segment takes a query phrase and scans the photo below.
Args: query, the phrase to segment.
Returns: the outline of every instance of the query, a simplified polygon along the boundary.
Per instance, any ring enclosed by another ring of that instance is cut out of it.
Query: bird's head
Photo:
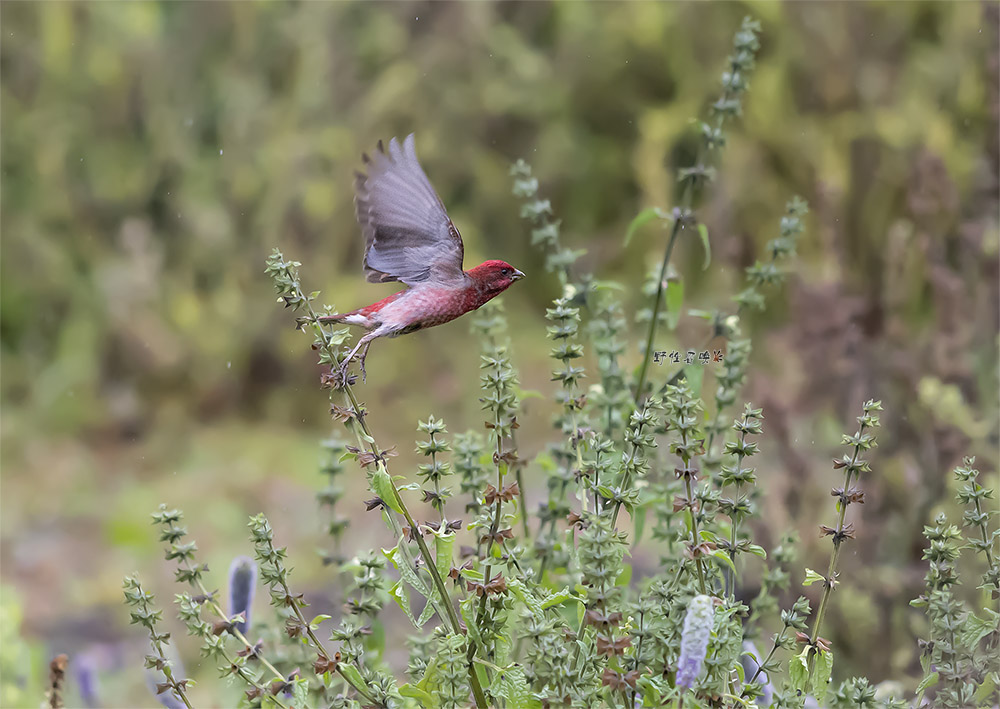
[[[474,280],[478,286],[491,293],[498,293],[506,289],[514,282],[524,278],[524,274],[503,260],[489,260],[472,269],[467,272],[470,278]]]

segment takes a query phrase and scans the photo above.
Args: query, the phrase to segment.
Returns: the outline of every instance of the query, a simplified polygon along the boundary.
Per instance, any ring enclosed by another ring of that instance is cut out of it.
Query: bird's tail
[[[324,324],[333,323],[344,323],[370,329],[373,325],[368,316],[359,311],[351,311],[351,312],[328,315],[319,316],[319,321]]]

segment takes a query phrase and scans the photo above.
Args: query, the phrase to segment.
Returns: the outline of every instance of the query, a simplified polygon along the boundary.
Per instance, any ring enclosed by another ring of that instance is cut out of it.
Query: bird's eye
[[[511,275],[511,269],[507,268],[503,268],[501,272],[501,275],[505,277]]]

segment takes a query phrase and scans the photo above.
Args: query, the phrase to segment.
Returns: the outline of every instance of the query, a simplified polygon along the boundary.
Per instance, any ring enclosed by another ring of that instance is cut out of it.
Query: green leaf
[[[528,709],[540,709],[541,703],[530,690],[523,670],[520,666],[516,665],[497,673],[490,688],[492,694],[502,697],[506,700],[507,706]]]
[[[809,678],[808,661],[808,655],[811,649],[809,645],[805,646],[800,654],[792,657],[789,662],[789,679],[793,688],[798,691],[804,691]]]
[[[483,643],[476,620],[477,610],[477,596],[471,595],[460,604],[460,610],[462,617],[465,622],[470,641],[477,647],[481,647]]]
[[[429,598],[416,622],[416,626],[420,628],[432,617],[436,610],[436,607],[433,601]]]
[[[437,656],[433,656],[429,662],[423,676],[417,684],[417,688],[426,692],[433,693],[438,685],[438,676],[440,673],[440,664]]]
[[[750,544],[747,548],[748,552],[759,557],[763,559],[767,559],[767,554],[764,548],[758,545],[754,544]]]
[[[572,600],[578,603],[585,603],[582,599],[572,595],[570,589],[565,588],[549,596],[543,600],[540,607],[544,610],[563,603],[568,600]]]
[[[706,225],[699,223],[697,228],[704,251],[703,271],[707,269],[711,262],[711,247],[708,232]]]
[[[435,537],[435,564],[438,572],[443,579],[447,578],[452,566],[452,552],[456,537],[455,533],[445,531],[443,532],[437,531],[431,530]]]
[[[365,687],[366,684],[358,669],[352,664],[348,662],[342,662],[337,666],[340,670],[349,681],[356,686]]]
[[[824,582],[825,578],[817,572],[809,568],[805,568],[805,579],[802,585],[806,587],[818,582]]]
[[[292,706],[307,706],[308,702],[309,686],[308,681],[304,678],[300,678],[293,681],[292,690],[292,697],[291,702]]]
[[[412,613],[408,595],[402,585],[402,581],[398,581],[389,589],[389,594],[404,612],[414,625],[418,625]]]
[[[983,706],[995,690],[1000,682],[1000,673],[994,672],[987,674],[979,688],[976,691],[973,697],[974,704],[978,706]]]
[[[641,690],[643,699],[642,707],[660,707],[662,704],[662,693],[656,684],[654,680],[649,677],[643,676],[638,680],[638,688]]]
[[[933,672],[933,673],[926,675],[919,684],[916,690],[916,694],[919,696],[929,688],[939,683],[939,672]]]
[[[402,696],[416,699],[420,702],[420,706],[426,709],[435,709],[440,706],[435,696],[424,690],[414,685],[408,683],[399,687],[398,691]]]
[[[615,494],[609,486],[605,485],[598,485],[597,488],[598,492],[606,499],[610,500],[614,499]]]
[[[315,630],[320,624],[326,620],[330,619],[333,616],[323,614],[319,614],[312,619],[309,624],[311,629]]]
[[[383,553],[391,562],[399,572],[402,580],[406,581],[411,587],[426,598],[431,598],[432,593],[426,584],[417,574],[413,567],[408,563],[399,563],[395,557],[399,552],[398,545],[391,550],[382,549]],[[419,627],[424,623],[414,620],[417,627]]]
[[[386,505],[399,514],[403,513],[402,508],[397,500],[394,486],[387,472],[380,465],[371,476],[371,489]]]
[[[731,570],[735,575],[737,572],[733,562],[726,551],[722,549],[716,549],[710,554],[713,557]]]
[[[960,638],[960,642],[969,650],[973,650],[986,635],[997,629],[998,619],[998,614],[987,607],[982,610],[994,617],[986,619],[979,618],[975,613],[968,613],[964,620]]]
[[[816,657],[815,664],[810,679],[811,692],[816,699],[820,706],[824,705],[830,678],[832,673],[833,661],[833,652],[819,651]]]
[[[684,298],[684,284],[682,280],[678,279],[668,281],[666,291],[666,316],[668,328],[673,331],[677,326],[680,316]]]
[[[648,207],[635,216],[628,226],[624,242],[624,247],[627,248],[633,236],[639,229],[648,223],[656,219],[669,219],[669,217],[665,216],[661,209],[657,207]]]
[[[639,544],[645,525],[647,513],[647,507],[643,505],[636,508],[632,516],[634,527],[634,532],[633,547]]]
[[[513,578],[508,581],[508,587],[521,602],[526,606],[534,617],[541,618],[543,609],[542,603],[537,598],[523,583],[520,579]]]

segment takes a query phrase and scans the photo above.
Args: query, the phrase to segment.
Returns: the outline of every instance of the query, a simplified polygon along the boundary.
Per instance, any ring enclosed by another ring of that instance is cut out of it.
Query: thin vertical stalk
[[[459,635],[463,634],[461,623],[436,565],[435,560],[424,540],[419,528],[394,483],[391,484],[394,501],[402,511],[405,520],[414,533],[420,552],[440,598],[453,632]],[[331,337],[323,327],[311,302],[312,298],[303,292],[297,278],[297,273],[294,278],[291,270],[276,251],[275,258],[280,258],[288,280],[286,287],[293,291],[294,302],[305,306],[308,313],[307,319],[320,339],[318,343],[334,366],[339,366],[339,359],[331,341]],[[349,381],[345,380],[341,388],[348,399],[354,413],[352,419],[356,422],[360,432],[352,425],[351,428],[375,457],[376,468],[381,467],[382,471],[388,474],[384,459],[366,422],[359,403]],[[469,667],[470,683],[478,708],[483,709],[487,706],[484,694],[475,669],[470,662]],[[406,544],[401,544],[399,548],[404,549]]]
[[[638,406],[642,398],[650,362],[652,358],[653,347],[660,311],[662,306],[664,286],[673,249],[681,227],[681,219],[675,218],[673,223],[661,266],[654,303],[652,316],[649,324],[643,361],[641,365],[634,398],[634,405]],[[685,196],[689,192],[685,190]]]

